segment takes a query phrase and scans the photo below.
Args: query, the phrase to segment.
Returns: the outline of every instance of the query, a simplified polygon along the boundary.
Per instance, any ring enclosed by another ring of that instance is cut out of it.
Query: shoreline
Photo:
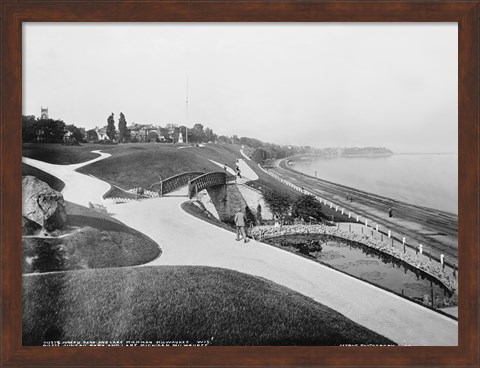
[[[456,217],[458,223],[458,214],[453,213],[448,211],[442,210],[427,206],[419,205],[404,201],[378,194],[346,185],[313,176],[314,175],[307,174],[289,166],[288,161],[290,160],[287,158],[280,160],[279,165],[284,164],[284,168],[295,172],[301,175],[307,176],[313,179],[323,182],[327,184],[333,185],[344,188],[350,191],[361,193],[368,196],[380,198],[393,203],[398,203],[404,205],[413,207],[424,210],[434,211],[441,215],[448,216]],[[367,157],[364,155],[360,156],[354,156],[357,157]],[[348,157],[354,157],[353,155]]]
[[[361,214],[364,219],[368,218],[371,227],[375,223],[379,225],[384,234],[386,229],[391,230],[407,238],[407,244],[417,246],[421,243],[437,257],[444,253],[448,261],[458,263],[458,216],[444,211],[437,210],[422,206],[414,205],[339,184],[334,183],[305,174],[289,167],[285,162],[292,158],[286,158],[280,160],[276,160],[270,168],[271,172],[282,179],[306,190],[312,194],[319,196],[346,209],[347,213],[350,211],[356,214]],[[347,201],[345,197],[346,193],[355,197],[355,202]],[[388,210],[392,206],[395,214],[392,218],[388,218]]]

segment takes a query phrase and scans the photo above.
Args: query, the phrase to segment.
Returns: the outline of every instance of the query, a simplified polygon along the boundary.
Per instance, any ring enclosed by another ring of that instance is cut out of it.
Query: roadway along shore
[[[359,190],[313,177],[299,172],[289,167],[287,159],[276,161],[274,167],[269,169],[280,177],[310,192],[336,204],[341,208],[345,208],[346,214],[350,211],[363,217],[369,219],[370,224],[378,224],[382,230],[390,229],[396,235],[406,236],[407,243],[417,246],[422,243],[425,249],[431,250],[437,257],[443,252],[449,261],[458,264],[458,216],[449,213],[410,204]],[[389,207],[393,208],[394,216],[389,219],[388,212]],[[347,195],[353,197],[353,201],[346,200]]]

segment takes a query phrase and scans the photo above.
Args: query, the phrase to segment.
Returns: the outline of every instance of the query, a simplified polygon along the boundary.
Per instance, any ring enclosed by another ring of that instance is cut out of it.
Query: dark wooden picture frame
[[[1,335],[1,366],[268,366],[315,366],[324,365],[347,366],[479,366],[479,360],[479,96],[479,1],[438,0],[434,1],[276,1],[143,1],[17,0],[3,0],[1,6],[1,247],[2,328]],[[459,269],[460,296],[459,301],[459,347],[160,347],[22,347],[21,202],[21,179],[22,51],[22,22],[458,22],[459,46],[459,105]]]

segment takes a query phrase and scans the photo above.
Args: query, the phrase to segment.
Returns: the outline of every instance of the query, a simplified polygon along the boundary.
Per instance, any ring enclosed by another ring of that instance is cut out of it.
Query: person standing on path
[[[235,215],[234,221],[235,221],[237,237],[236,240],[239,241],[243,239],[244,239],[244,243],[247,243],[248,241],[245,230],[245,223],[246,221],[244,212],[243,212],[241,208]],[[242,238],[240,238],[240,233],[242,236]]]

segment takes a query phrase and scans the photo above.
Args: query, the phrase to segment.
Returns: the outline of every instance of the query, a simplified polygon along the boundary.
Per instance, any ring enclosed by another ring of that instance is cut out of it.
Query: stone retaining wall
[[[262,239],[285,235],[304,234],[325,234],[335,236],[360,243],[394,257],[430,275],[438,280],[452,292],[456,290],[457,286],[457,280],[453,276],[448,274],[437,264],[429,261],[425,262],[416,257],[392,247],[383,242],[369,237],[365,235],[347,231],[336,227],[319,224],[320,225],[289,225],[276,227],[268,226],[257,226],[251,230],[251,235],[256,239],[262,240]]]

